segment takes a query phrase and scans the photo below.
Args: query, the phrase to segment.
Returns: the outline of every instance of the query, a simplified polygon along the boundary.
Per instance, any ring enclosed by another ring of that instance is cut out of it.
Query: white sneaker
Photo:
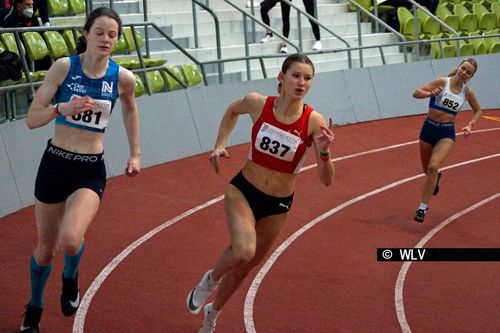
[[[260,42],[263,43],[267,43],[273,40],[274,40],[274,36],[267,34],[266,35]]]
[[[260,1],[253,1],[253,4],[254,8],[260,8]],[[251,0],[247,2],[246,5],[247,8],[251,8],[251,4],[252,0]]]
[[[317,51],[318,51],[322,50],[322,46],[321,41],[317,40],[319,41],[315,41],[315,43],[313,45],[312,50]]]
[[[287,45],[282,45],[280,49],[280,53],[288,53],[288,50]]]
[[[212,270],[205,273],[198,285],[193,289],[189,293],[186,300],[187,308],[191,314],[196,315],[201,311],[202,307],[205,303],[213,291],[217,289],[218,283],[212,279]]]
[[[43,23],[43,26],[46,27],[50,27],[51,25],[51,23],[50,22],[47,22]]]
[[[200,327],[199,333],[212,333],[215,331],[216,321],[220,311],[218,312],[213,309],[212,303],[208,303],[210,304],[205,305],[203,309],[204,317],[201,328]]]

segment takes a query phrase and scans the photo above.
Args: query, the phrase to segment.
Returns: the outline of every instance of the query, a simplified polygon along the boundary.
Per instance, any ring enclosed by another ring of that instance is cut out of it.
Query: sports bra
[[[429,103],[429,107],[438,110],[454,115],[456,115],[461,109],[465,101],[465,96],[467,87],[466,84],[463,84],[460,93],[456,94],[452,92],[450,86],[450,82],[451,78],[447,76],[444,88],[439,95],[430,98]]]
[[[71,100],[85,96],[89,96],[94,100],[96,104],[95,108],[70,117],[65,117],[61,115],[57,116],[55,122],[57,124],[80,128],[90,131],[99,132],[104,132],[108,124],[113,108],[118,97],[118,83],[119,65],[109,58],[108,64],[108,68],[104,76],[98,79],[87,78],[82,69],[79,55],[70,56],[70,70],[65,79],[54,96],[54,103],[67,102]]]
[[[295,174],[299,172],[308,148],[307,144],[309,119],[313,109],[309,106],[305,104],[301,117],[292,124],[284,124],[278,121],[274,116],[273,107],[276,96],[269,96],[267,99],[260,116],[254,124],[252,128],[252,133],[251,146],[248,158],[257,164],[280,172]]]

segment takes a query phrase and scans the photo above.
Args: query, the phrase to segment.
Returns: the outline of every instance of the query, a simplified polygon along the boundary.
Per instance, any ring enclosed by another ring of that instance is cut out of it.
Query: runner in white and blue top
[[[462,108],[465,102],[469,103],[473,111],[472,120],[460,130],[467,136],[471,133],[472,127],[480,119],[481,111],[479,103],[473,90],[467,83],[477,71],[477,63],[474,59],[470,58],[462,61],[457,68],[447,77],[439,77],[415,90],[413,97],[419,99],[430,98],[428,113],[421,130],[420,137],[420,153],[422,168],[427,177],[425,182],[420,205],[413,220],[423,223],[431,196],[438,194],[441,175],[439,168],[448,155],[455,142],[455,131],[454,122],[457,114]]]
[[[95,107],[91,110],[86,111],[75,115],[65,117],[59,114],[56,118],[56,124],[59,124],[81,128],[91,131],[104,132],[107,125],[113,108],[118,97],[118,83],[119,65],[109,58],[108,64],[108,68],[104,77],[97,79],[88,78],[83,71],[80,62],[80,55],[75,55],[70,57],[70,70],[63,83],[59,88],[54,98],[54,104],[70,101],[75,98],[80,98],[84,96],[90,96],[95,102]]]

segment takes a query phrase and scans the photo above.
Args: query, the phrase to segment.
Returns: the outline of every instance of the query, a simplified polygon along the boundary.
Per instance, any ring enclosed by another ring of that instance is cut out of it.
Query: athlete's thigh
[[[225,194],[224,204],[225,208],[227,223],[232,245],[245,244],[251,243],[252,244],[256,244],[255,219],[253,213],[243,193],[231,184],[229,184]]]
[[[432,156],[430,161],[429,164],[432,165],[439,167],[444,161],[450,152],[454,144],[453,140],[448,138],[444,138],[437,142],[435,146],[433,147]]]
[[[420,139],[419,143],[420,151],[420,156],[422,169],[426,174],[428,167],[433,151],[433,146],[430,144]]]
[[[53,250],[56,248],[60,225],[64,211],[64,207],[65,203],[47,204],[39,201],[35,198],[35,214],[37,234],[38,246],[46,249],[47,250]]]
[[[266,217],[257,222],[256,227],[257,245],[256,252],[251,264],[257,265],[267,254],[280,234],[286,223],[287,218],[289,213],[283,213],[285,214],[271,215]]]
[[[81,188],[71,194],[66,201],[66,206],[61,225],[61,229],[60,233],[61,237],[83,238],[90,224],[97,213],[100,203],[100,198],[94,191],[87,188]]]

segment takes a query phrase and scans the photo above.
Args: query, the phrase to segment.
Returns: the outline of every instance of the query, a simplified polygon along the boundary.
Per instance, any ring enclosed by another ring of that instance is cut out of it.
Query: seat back
[[[68,0],[68,9],[70,13],[74,15],[84,13],[86,12],[86,4],[85,0]]]
[[[42,36],[37,32],[26,32],[22,34],[22,38],[28,55],[31,60],[39,60],[44,58],[49,54],[49,50]]]
[[[419,8],[417,10],[417,15],[422,24],[422,31],[426,36],[430,36],[438,34],[441,28],[440,24],[429,16],[428,14]]]
[[[454,12],[459,18],[460,30],[470,33],[478,30],[478,19],[476,15],[470,13],[470,12],[464,5],[460,4],[455,4],[454,7]]]
[[[15,38],[14,33],[2,33],[0,36],[0,40],[2,41],[4,46],[6,50],[16,53],[19,55],[19,51]],[[22,50],[24,55],[25,51],[24,46],[21,44]]]
[[[412,13],[408,9],[404,7],[399,7],[397,11],[397,15],[400,25],[400,31],[405,37],[409,39],[414,40],[416,36],[416,34],[420,34],[421,26],[421,22],[417,18],[417,31],[415,31],[415,26],[414,17]]]
[[[120,37],[115,45],[114,49],[113,50],[113,54],[117,54],[122,53],[127,50],[127,46],[124,35],[123,30],[122,33],[120,36]]]
[[[445,6],[438,6],[436,10],[436,16],[444,22],[455,31],[459,31],[459,18],[458,16],[451,13],[449,9]],[[448,32],[448,30],[443,26],[441,26],[441,32]]]
[[[180,67],[184,78],[184,82],[190,87],[194,86],[198,84],[202,81],[202,77],[200,72],[198,68],[195,64],[182,64]]]
[[[69,55],[69,51],[65,41],[61,34],[56,31],[44,31],[43,34],[46,43],[50,52],[50,56],[54,59],[58,59]]]
[[[161,73],[165,83],[165,87],[170,91],[179,89],[182,87],[166,70],[162,70]],[[181,70],[176,66],[171,65],[167,67],[179,80],[185,83]]]
[[[491,12],[488,11],[482,4],[478,3],[474,3],[472,7],[473,9],[473,13],[477,16],[478,20],[478,26],[480,30],[487,31],[491,31],[496,28],[497,24],[497,17],[495,13]]]
[[[136,35],[137,41],[139,45],[137,46],[134,41],[134,40],[131,27],[124,27],[122,33],[123,34],[125,41],[127,50],[130,52],[136,51],[138,47],[139,48],[140,48],[144,46],[144,39],[136,29]]]
[[[51,16],[63,16],[67,13],[69,8],[68,1],[69,0],[47,0],[48,9]]]
[[[135,90],[135,97],[138,97],[144,94],[145,90],[144,84],[143,83],[139,75],[134,73],[136,85]]]
[[[164,87],[164,81],[160,71],[156,70],[157,71],[149,71],[145,74],[147,79],[152,93],[156,93],[161,91]]]
[[[77,43],[72,30],[64,30],[62,34],[65,43],[67,48],[70,55],[72,55],[76,54],[76,49]],[[77,33],[77,38],[82,35],[81,34],[78,30]]]

